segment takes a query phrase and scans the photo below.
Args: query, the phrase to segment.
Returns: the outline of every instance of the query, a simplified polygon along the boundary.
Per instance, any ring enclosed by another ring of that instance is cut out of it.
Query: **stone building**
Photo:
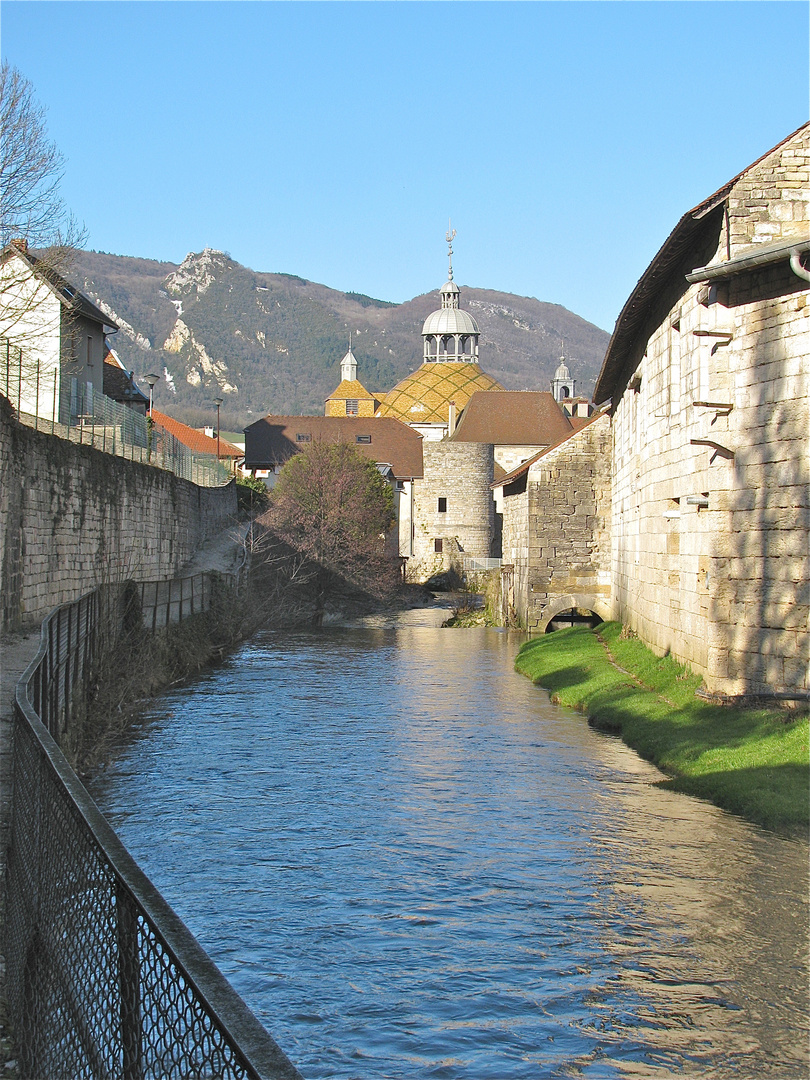
[[[611,571],[611,430],[609,417],[604,413],[583,421],[576,429],[570,428],[556,444],[543,450],[498,481],[495,486],[502,492],[503,526],[501,581],[502,618],[506,625],[517,625],[534,632],[545,632],[554,619],[566,615],[569,622],[595,615],[600,619],[612,618]]]
[[[810,178],[810,125],[805,125],[682,217],[638,283],[619,316],[596,387],[595,401],[609,402],[613,428],[611,562],[614,613],[658,653],[668,652],[703,675],[708,691],[722,695],[808,695],[810,599],[810,306],[808,302],[808,182]]]

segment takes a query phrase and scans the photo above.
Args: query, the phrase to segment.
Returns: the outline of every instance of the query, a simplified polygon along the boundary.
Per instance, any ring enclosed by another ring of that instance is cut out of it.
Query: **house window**
[[[372,440],[372,435],[356,435],[356,443],[363,444],[371,444]]]
[[[346,399],[346,416],[357,416],[359,412],[359,399]]]
[[[88,335],[86,339],[86,361],[88,366],[92,366],[93,362],[92,351],[92,345],[93,341],[92,337]]]
[[[307,443],[311,442],[311,434],[307,433],[296,433],[296,443]]]
[[[436,538],[434,541],[434,553],[443,553],[443,540],[440,538]]]
[[[447,497],[438,497],[437,504],[437,513],[447,513]]]

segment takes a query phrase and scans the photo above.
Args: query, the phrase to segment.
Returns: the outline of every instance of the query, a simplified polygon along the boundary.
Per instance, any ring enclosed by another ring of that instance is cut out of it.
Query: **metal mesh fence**
[[[44,624],[39,652],[18,685],[15,706],[14,789],[11,842],[8,857],[6,941],[9,1007],[20,1053],[21,1075],[43,1079],[120,1077],[128,1080],[206,1078],[300,1078],[299,1074],[132,859],[76,777],[51,734],[62,732],[91,672],[100,634],[109,633],[109,614],[122,611],[117,590],[100,591],[53,611]]]
[[[210,487],[226,485],[232,477],[228,467],[214,455],[195,452],[148,418],[95,390],[92,385],[61,375],[58,369],[45,369],[39,360],[33,360],[21,349],[0,338],[0,390],[14,407],[21,422],[36,429],[79,443],[91,445],[105,452],[165,469],[200,486]]]

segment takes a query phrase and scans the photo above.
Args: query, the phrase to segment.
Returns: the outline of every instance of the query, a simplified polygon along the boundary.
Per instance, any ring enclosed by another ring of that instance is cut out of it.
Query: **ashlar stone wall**
[[[639,368],[614,408],[613,573],[617,615],[659,653],[668,651],[703,674],[708,690],[727,695],[807,691],[810,651],[810,303],[808,285],[783,261],[711,285],[692,284],[651,336]],[[806,129],[746,173],[733,189],[713,264],[807,233],[810,156]]]
[[[529,469],[524,481],[508,486],[504,492],[503,562],[513,569],[505,571],[503,585],[512,593],[503,600],[513,610],[520,625],[531,631],[544,631],[552,615],[573,608],[591,609],[603,618],[612,617],[610,565],[611,557],[611,429],[609,415],[603,414],[559,445],[541,456]]]
[[[150,580],[174,577],[204,541],[234,521],[237,509],[234,483],[222,488],[202,488],[161,469],[129,461],[19,425],[7,400],[0,396],[0,582],[2,586],[2,630],[14,630],[37,624],[54,606],[76,599],[99,584],[127,579]]]

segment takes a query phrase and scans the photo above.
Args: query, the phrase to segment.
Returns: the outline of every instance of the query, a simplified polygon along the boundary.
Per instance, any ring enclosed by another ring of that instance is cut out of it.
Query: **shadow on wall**
[[[810,533],[810,451],[808,447],[806,403],[788,396],[798,364],[788,356],[786,342],[792,339],[767,327],[756,333],[751,351],[758,380],[749,390],[760,415],[757,440],[737,447],[730,504],[731,516],[728,575],[721,574],[715,593],[715,626],[725,625],[729,678],[736,692],[746,694],[774,691],[807,692],[807,667],[808,561],[807,537]],[[745,292],[731,297],[732,306],[760,302],[767,313],[769,300],[784,300],[807,287],[786,268],[762,274],[746,284]]]

